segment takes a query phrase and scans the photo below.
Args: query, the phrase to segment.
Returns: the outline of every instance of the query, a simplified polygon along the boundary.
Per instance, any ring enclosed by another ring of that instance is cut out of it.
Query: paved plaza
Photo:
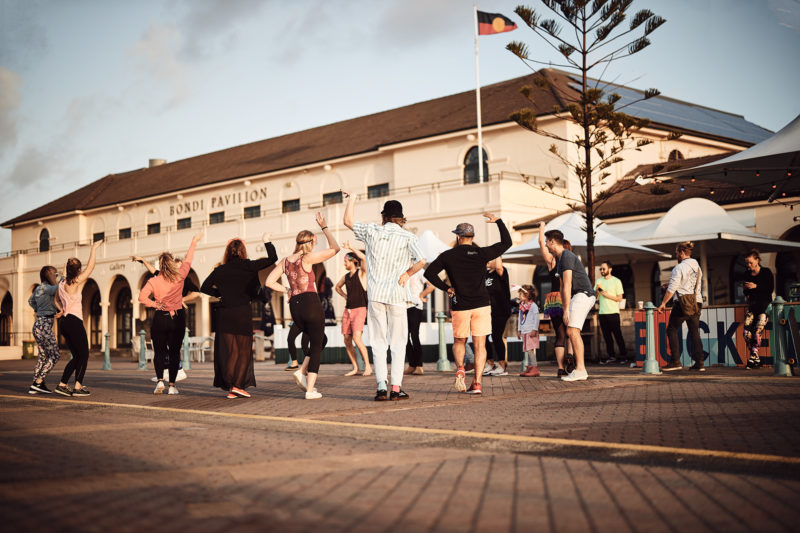
[[[406,376],[404,386],[410,401],[374,403],[374,377],[344,377],[346,365],[322,365],[318,386],[322,400],[306,401],[289,373],[270,362],[256,364],[257,386],[251,399],[226,400],[221,390],[212,389],[212,363],[194,364],[177,397],[152,395],[151,371],[138,371],[134,363],[114,359],[112,371],[101,371],[101,361],[92,359],[85,380],[93,395],[81,399],[26,394],[34,361],[0,361],[0,503],[5,531],[146,531],[155,528],[177,531],[505,532],[564,531],[796,531],[800,522],[800,378],[774,378],[770,368],[753,371],[716,367],[703,374],[686,371],[649,377],[634,368],[589,366],[590,380],[570,384],[555,379],[555,366],[544,364],[540,378],[486,377],[482,398],[459,394],[452,387],[453,373],[436,373],[430,364],[424,376]],[[52,389],[63,367],[63,359],[49,376]]]

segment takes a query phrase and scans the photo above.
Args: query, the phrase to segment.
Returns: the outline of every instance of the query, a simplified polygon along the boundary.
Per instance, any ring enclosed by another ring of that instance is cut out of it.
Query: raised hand
[[[324,228],[327,226],[326,221],[324,216],[321,212],[317,212],[315,217],[317,222],[320,227],[320,228]]]
[[[487,223],[495,223],[500,218],[491,213],[486,212],[482,214],[484,215],[483,216],[487,218]]]
[[[262,243],[271,242],[271,234],[268,232],[264,232],[262,236]]]
[[[203,233],[201,232],[196,234],[193,237],[193,242],[197,243],[201,241],[203,237]]]

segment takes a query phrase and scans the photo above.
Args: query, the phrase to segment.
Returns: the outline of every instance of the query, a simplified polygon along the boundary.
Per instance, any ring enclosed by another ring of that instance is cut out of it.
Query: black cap
[[[402,204],[398,201],[394,200],[390,200],[385,203],[381,214],[389,218],[405,218],[403,214],[402,208]]]

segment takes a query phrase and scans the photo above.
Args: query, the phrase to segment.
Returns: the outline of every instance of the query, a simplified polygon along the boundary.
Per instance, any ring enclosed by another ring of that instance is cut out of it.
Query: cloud
[[[471,9],[465,9],[465,3],[461,0],[450,0],[420,1],[411,1],[391,2],[378,22],[376,35],[382,40],[393,45],[401,44],[405,46],[421,47],[432,41],[446,36],[459,30],[457,25],[453,24],[453,20],[463,20],[465,24],[471,24],[473,18]]]
[[[18,132],[16,114],[21,102],[21,95],[20,88],[22,84],[22,77],[16,73],[4,67],[0,66],[0,157],[16,145]]]
[[[38,148],[31,146],[27,146],[18,157],[13,168],[7,177],[8,182],[14,185],[22,188],[30,186],[47,178],[51,178],[58,165],[55,157],[41,152]]]
[[[797,0],[769,0],[768,7],[778,22],[778,25],[785,27],[795,32],[800,32],[800,2]]]
[[[179,60],[176,53],[182,39],[176,27],[152,23],[142,36],[132,47],[129,51],[130,55],[144,73],[152,79],[169,88],[169,93],[166,104],[166,108],[177,107],[188,99],[190,94],[188,81],[190,70],[187,65]]]
[[[8,66],[18,71],[22,71],[37,60],[47,48],[47,38],[44,28],[36,19],[48,6],[37,0],[18,2],[1,0],[0,5],[0,55],[0,64]]]
[[[259,17],[261,10],[268,4],[267,0],[227,0],[223,3],[216,0],[190,0],[181,5],[186,11],[179,25],[183,38],[183,44],[180,52],[182,57],[191,61],[204,59],[211,53],[211,49],[221,42],[225,50],[233,47],[237,41],[236,28],[238,24]]]

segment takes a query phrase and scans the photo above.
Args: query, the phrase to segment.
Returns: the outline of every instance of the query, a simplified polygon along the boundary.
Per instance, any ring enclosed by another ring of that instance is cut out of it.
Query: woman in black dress
[[[226,247],[222,264],[215,268],[203,283],[200,289],[203,293],[219,297],[220,301],[215,310],[216,320],[214,363],[215,375],[213,385],[229,392],[226,398],[251,397],[244,389],[256,385],[254,374],[252,351],[253,332],[251,313],[251,300],[255,295],[259,285],[258,272],[274,264],[277,260],[277,253],[267,233],[263,237],[267,257],[256,260],[248,260],[245,243],[240,239],[232,239]]]
[[[746,368],[757,368],[761,366],[758,350],[761,344],[763,332],[768,320],[766,310],[771,302],[774,285],[774,277],[769,268],[762,267],[760,263],[760,253],[753,248],[745,258],[745,263],[748,270],[744,276],[743,285],[744,291],[748,304],[747,313],[744,321],[743,334],[749,355]]]

